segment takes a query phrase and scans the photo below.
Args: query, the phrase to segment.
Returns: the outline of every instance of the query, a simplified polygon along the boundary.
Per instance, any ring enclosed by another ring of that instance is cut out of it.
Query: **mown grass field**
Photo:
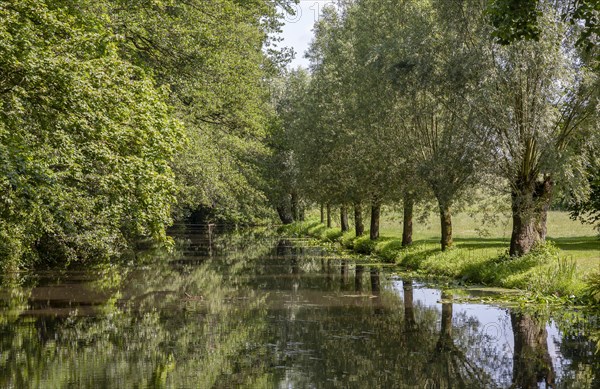
[[[445,276],[474,283],[520,289],[559,296],[572,295],[580,297],[585,294],[586,282],[590,275],[600,270],[600,239],[597,232],[592,226],[571,220],[566,212],[550,212],[548,216],[548,241],[552,243],[522,258],[512,259],[507,256],[510,239],[511,225],[508,216],[498,216],[493,224],[482,221],[481,215],[472,215],[465,213],[456,214],[453,219],[454,249],[441,253],[439,241],[440,231],[436,215],[432,214],[414,221],[414,244],[408,248],[401,248],[402,219],[391,210],[382,212],[381,237],[377,242],[370,241],[366,235],[357,239],[352,231],[342,235],[337,226],[337,217],[333,228],[329,229],[316,221],[299,223],[290,230],[306,234],[328,241],[339,241],[346,247],[363,254],[375,254],[384,261],[398,264],[404,268],[428,274]]]
[[[548,216],[548,239],[563,251],[562,255],[574,259],[577,263],[579,270],[585,273],[591,270],[600,270],[600,240],[597,231],[591,225],[572,220],[567,212],[551,211]],[[453,217],[453,233],[457,247],[489,253],[502,253],[508,249],[510,240],[512,224],[510,218],[506,216],[498,217],[495,224],[487,224],[483,226],[478,215],[473,217],[466,213],[459,213]],[[415,220],[413,237],[416,242],[429,242],[438,243],[440,235],[440,228],[436,215],[431,214],[424,223]],[[402,234],[401,218],[393,212],[389,212],[382,215],[381,232],[382,237],[401,238]],[[482,228],[487,231],[483,237],[480,232]]]

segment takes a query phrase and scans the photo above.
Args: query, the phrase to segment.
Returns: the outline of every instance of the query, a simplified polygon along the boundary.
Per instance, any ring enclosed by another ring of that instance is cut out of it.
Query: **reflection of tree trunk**
[[[413,296],[413,281],[409,279],[403,281],[404,301],[404,311],[405,331],[410,332],[414,331],[416,328],[416,322],[414,309]]]
[[[213,253],[213,233],[215,225],[213,224],[208,224],[208,228],[207,232],[208,236],[208,253],[209,257],[212,257]]]
[[[326,278],[325,276],[326,286],[327,288],[331,288],[332,287],[333,279],[332,271],[331,262],[330,260],[327,260],[326,271]]]
[[[320,220],[321,224],[324,224],[325,222],[325,208],[323,204],[321,204],[320,207]]]
[[[512,197],[513,231],[512,229],[510,252],[510,256],[520,256],[528,253],[536,243],[545,241],[547,231],[546,227],[547,215],[551,200],[552,195],[553,183],[548,176],[542,182],[526,182],[532,180],[522,180],[518,182],[513,190]]]
[[[358,292],[362,292],[362,279],[364,271],[364,267],[360,265],[356,265],[355,274],[355,291]]]
[[[349,231],[348,210],[347,206],[343,205],[342,205],[340,209],[341,223],[341,232],[345,232]]]
[[[364,233],[364,226],[362,212],[362,205],[360,202],[356,202],[354,206],[355,226],[355,235],[358,237],[363,235]]]
[[[375,297],[371,299],[374,309],[374,314],[382,314],[383,310],[381,305],[380,286],[380,274],[379,269],[375,268],[371,268],[370,273],[371,293]]]
[[[341,271],[342,285],[346,285],[348,283],[349,279],[349,265],[347,261],[342,261],[341,266]]]
[[[454,345],[452,338],[452,327],[453,305],[452,303],[443,303],[442,308],[441,327],[440,334],[436,348],[440,352],[448,351],[453,350]],[[442,295],[442,298],[445,298],[449,296]]]
[[[416,322],[414,306],[413,283],[412,279],[403,279],[403,292],[404,318],[403,335],[405,347],[411,355],[423,352],[423,340],[418,331],[419,330]],[[418,369],[409,369],[407,376],[408,382],[412,383],[412,386],[408,385],[406,387],[422,387],[422,372]],[[421,386],[417,384],[421,382]]]
[[[374,268],[373,267],[370,271],[370,275],[371,289],[373,294],[378,294],[380,291],[380,274],[378,269]]]
[[[330,204],[327,204],[326,208],[327,218],[327,228],[331,228],[332,224],[331,206]]]
[[[479,388],[486,388],[491,386],[492,380],[481,366],[474,361],[470,361],[467,355],[453,341],[453,303],[447,301],[453,298],[451,295],[444,292],[442,296],[441,324],[439,337],[436,345],[435,350],[426,370],[430,370],[429,376],[431,376],[435,383],[435,387],[440,387],[449,388],[453,387],[464,388],[470,387]]]
[[[403,225],[402,247],[411,245],[413,242],[412,236],[413,232],[413,217],[414,199],[411,193],[404,196],[404,202],[403,206],[404,210]]]
[[[378,203],[374,203],[372,204],[371,213],[370,234],[370,238],[371,240],[375,240],[379,238],[379,234],[380,216],[381,205]]]
[[[283,239],[278,242],[276,250],[278,258],[279,257],[287,257],[291,255],[292,253],[292,243],[287,240]]]
[[[554,385],[555,375],[553,369],[552,360],[549,354],[547,342],[548,337],[545,325],[539,325],[531,316],[515,313],[511,313],[511,321],[513,329],[514,337],[513,376],[513,387],[526,389],[533,388],[538,388],[538,382],[544,382],[548,388]]]
[[[442,252],[449,248],[453,245],[452,230],[452,221],[450,208],[448,203],[440,203],[439,206],[440,211],[441,231],[441,246]]]

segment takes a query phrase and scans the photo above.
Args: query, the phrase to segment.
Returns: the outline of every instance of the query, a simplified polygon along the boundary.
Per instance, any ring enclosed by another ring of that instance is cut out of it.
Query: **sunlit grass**
[[[402,224],[398,215],[388,210],[382,215],[381,238],[375,242],[370,241],[368,234],[357,239],[352,232],[341,235],[336,223],[329,229],[315,221],[296,224],[296,232],[309,234],[324,241],[339,241],[345,247],[362,254],[376,254],[379,259],[391,263],[395,263],[411,270],[449,277],[467,282],[528,290],[548,294],[582,296],[585,288],[585,280],[600,269],[600,238],[592,226],[571,220],[567,212],[550,212],[548,216],[548,245],[539,248],[523,258],[511,259],[507,256],[510,240],[510,220],[505,216],[497,217],[494,223],[482,222],[480,217],[461,212],[453,217],[455,246],[452,250],[441,252],[439,243],[440,229],[434,214],[420,220],[414,219],[414,245],[404,249],[401,244]]]

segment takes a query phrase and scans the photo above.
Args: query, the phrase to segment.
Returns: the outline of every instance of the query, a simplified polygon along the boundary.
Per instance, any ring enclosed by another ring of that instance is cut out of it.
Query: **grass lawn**
[[[548,239],[563,251],[562,255],[576,260],[579,272],[587,273],[591,270],[600,270],[600,241],[597,231],[591,225],[572,220],[567,212],[550,211],[548,215]],[[453,232],[456,246],[471,250],[477,250],[489,255],[502,253],[508,249],[510,240],[512,224],[509,217],[500,217],[495,226],[486,226],[487,236],[483,236],[477,231],[482,223],[464,212],[453,216]],[[437,216],[432,214],[422,223],[415,220],[414,227],[414,242],[438,242],[440,238],[440,228]],[[385,237],[396,238],[401,238],[402,234],[401,220],[392,212],[387,212],[390,217],[386,219],[386,215],[382,214],[381,235]]]
[[[406,268],[429,274],[442,275],[474,283],[528,290],[548,294],[581,296],[585,287],[584,280],[592,273],[600,270],[600,240],[597,232],[592,226],[571,220],[566,212],[550,212],[548,216],[548,240],[554,244],[518,259],[507,259],[511,228],[510,218],[500,216],[495,224],[484,223],[479,217],[472,218],[468,213],[457,213],[453,218],[454,249],[444,252],[440,252],[440,229],[436,215],[431,215],[423,220],[414,220],[414,244],[409,248],[401,248],[402,225],[401,218],[390,210],[382,212],[381,237],[377,242],[369,241],[368,236],[356,238],[352,232],[342,235],[338,228],[327,229],[317,222],[300,223],[291,229],[296,232],[307,234],[329,241],[339,241],[346,247],[365,254],[374,253],[384,260],[396,263]]]

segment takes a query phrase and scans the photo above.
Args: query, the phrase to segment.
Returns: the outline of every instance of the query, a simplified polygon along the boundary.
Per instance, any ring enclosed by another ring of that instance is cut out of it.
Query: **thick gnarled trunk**
[[[362,204],[360,203],[355,203],[354,207],[355,229],[355,235],[358,237],[363,235],[365,231],[364,226],[363,219],[363,215]]]
[[[402,246],[405,247],[411,245],[413,242],[412,234],[413,236],[413,219],[414,199],[412,195],[408,194],[404,196],[403,211],[403,227]]]
[[[440,203],[439,206],[440,213],[441,231],[441,246],[442,252],[453,246],[452,223],[452,218],[449,204],[445,203]]]
[[[379,234],[380,216],[381,204],[379,203],[373,203],[371,209],[370,235],[370,239],[372,240],[376,240],[379,238]]]
[[[293,223],[293,217],[290,209],[284,205],[282,205],[276,208],[280,219],[283,224],[286,225]]]
[[[518,257],[529,253],[533,247],[537,244],[545,241],[547,232],[547,215],[551,202],[553,183],[548,177],[543,180],[534,183],[518,182],[512,192],[512,211],[513,225],[509,255]]]

